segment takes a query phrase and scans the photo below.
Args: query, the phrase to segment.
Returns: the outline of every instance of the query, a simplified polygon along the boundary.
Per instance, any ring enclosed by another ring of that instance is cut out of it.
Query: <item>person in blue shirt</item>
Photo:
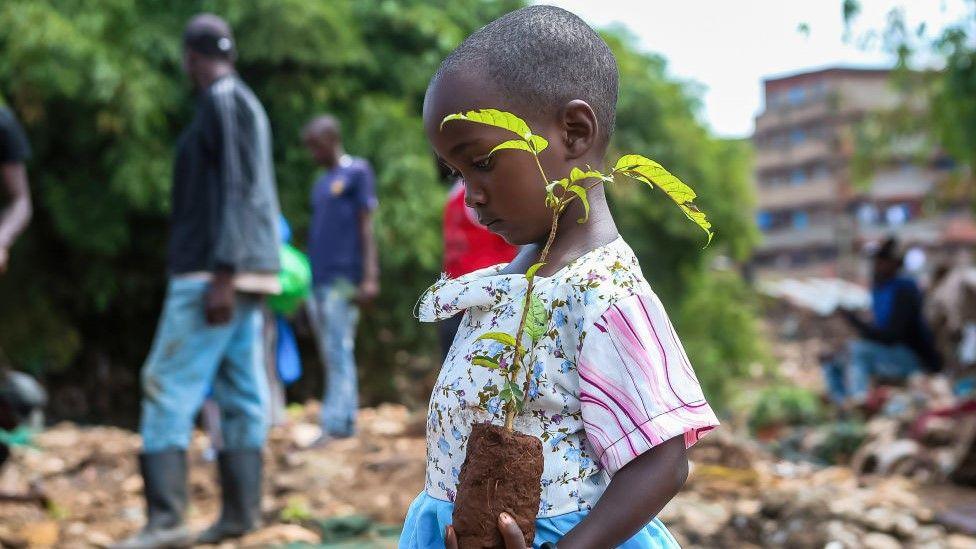
[[[867,321],[853,311],[841,310],[842,315],[858,333],[859,337],[850,343],[846,363],[835,362],[824,366],[829,395],[836,403],[857,405],[864,402],[872,379],[903,380],[917,373],[938,371],[941,367],[940,358],[935,348],[931,331],[922,314],[923,295],[914,280],[900,273],[903,260],[897,240],[892,237],[883,242],[872,255],[872,319]]]
[[[317,164],[325,170],[314,184],[311,195],[312,215],[308,244],[309,257],[312,268],[313,294],[309,302],[309,310],[321,358],[327,368],[321,418],[323,433],[320,443],[353,435],[358,404],[356,364],[354,354],[354,342],[360,307],[371,303],[379,294],[379,265],[372,224],[373,213],[378,204],[373,171],[366,160],[347,155],[343,149],[339,121],[329,115],[321,115],[308,123],[302,133],[304,144]]]

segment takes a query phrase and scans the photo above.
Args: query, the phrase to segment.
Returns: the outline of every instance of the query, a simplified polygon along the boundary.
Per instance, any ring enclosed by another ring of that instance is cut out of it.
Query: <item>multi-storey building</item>
[[[754,267],[761,273],[855,276],[855,254],[865,242],[879,239],[896,233],[905,244],[938,253],[955,246],[970,244],[976,239],[976,229],[970,216],[935,205],[932,196],[947,172],[946,160],[935,155],[921,165],[913,155],[893,156],[873,171],[867,184],[853,182],[852,167],[857,126],[869,113],[888,111],[904,106],[904,101],[891,84],[889,70],[840,68],[828,68],[764,80],[765,108],[756,118],[754,142],[756,152],[755,177],[759,207],[756,218],[764,238],[754,257]]]

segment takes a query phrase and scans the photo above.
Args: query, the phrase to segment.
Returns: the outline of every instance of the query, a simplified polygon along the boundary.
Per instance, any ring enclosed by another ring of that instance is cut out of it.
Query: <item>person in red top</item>
[[[501,237],[489,231],[479,223],[474,210],[465,205],[465,195],[463,182],[459,179],[454,184],[450,192],[445,206],[443,230],[444,238],[444,271],[450,278],[456,278],[474,271],[497,264],[510,262],[516,255],[518,248],[509,244]],[[461,313],[439,324],[439,335],[442,352],[442,359],[446,357],[462,319]]]

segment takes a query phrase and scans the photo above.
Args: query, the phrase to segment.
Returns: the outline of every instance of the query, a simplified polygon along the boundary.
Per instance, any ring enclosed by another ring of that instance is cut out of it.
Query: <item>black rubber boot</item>
[[[162,452],[144,453],[139,456],[140,467],[144,483],[144,492],[147,509],[147,523],[143,530],[134,536],[112,546],[115,549],[156,549],[189,547],[193,541],[192,535],[183,522],[185,512],[187,505],[187,466],[185,450],[168,450]]]
[[[261,516],[262,463],[262,449],[221,450],[218,455],[218,464],[222,494],[222,508],[219,520],[197,537],[197,544],[215,544],[227,539],[238,537],[260,528]]]

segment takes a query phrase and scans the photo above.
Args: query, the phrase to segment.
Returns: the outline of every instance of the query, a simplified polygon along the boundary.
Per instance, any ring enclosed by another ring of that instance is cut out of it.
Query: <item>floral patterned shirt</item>
[[[618,470],[651,447],[681,435],[688,447],[718,425],[667,314],[643,276],[634,253],[621,237],[613,242],[581,256],[550,277],[536,276],[533,293],[549,310],[548,328],[525,362],[532,372],[524,412],[514,421],[516,430],[541,438],[545,460],[539,516],[544,517],[591,509]],[[499,354],[502,343],[477,338],[490,330],[516,334],[527,285],[525,275],[500,275],[501,264],[454,279],[442,278],[421,297],[418,316],[424,321],[442,320],[464,311],[463,321],[435,385],[428,411],[426,491],[430,496],[453,502],[471,424],[484,421],[505,422],[499,393],[504,384],[503,373],[471,364],[474,356]]]

